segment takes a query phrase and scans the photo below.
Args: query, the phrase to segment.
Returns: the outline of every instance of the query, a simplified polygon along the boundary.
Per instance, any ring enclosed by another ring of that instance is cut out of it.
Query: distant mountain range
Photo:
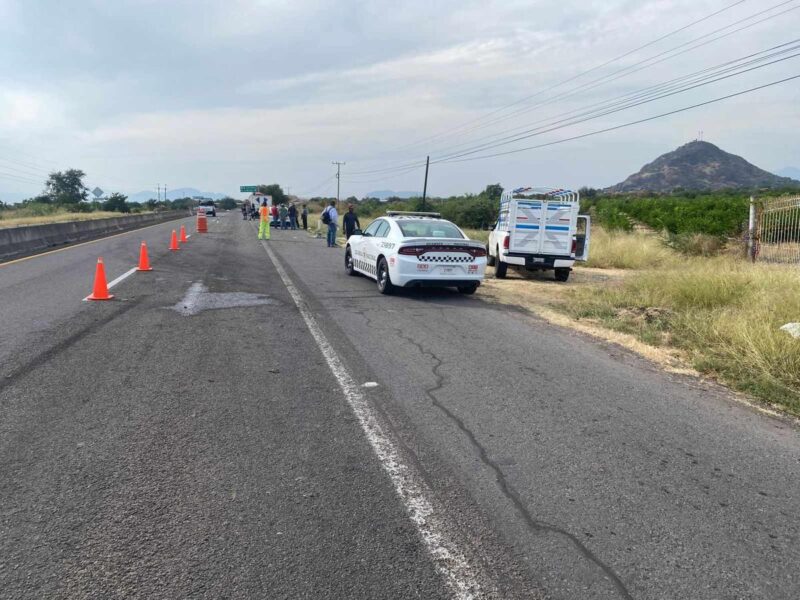
[[[794,187],[800,187],[800,181],[787,177],[781,177],[760,169],[743,158],[726,152],[713,144],[702,141],[693,141],[659,157],[622,182],[606,189],[609,192],[632,192],[639,191],[670,192],[678,187],[688,190],[716,190],[729,188],[748,189]]]
[[[392,197],[396,197],[405,199],[415,197],[422,197],[422,192],[402,191],[381,190],[369,192],[363,197],[376,198],[381,200],[385,200]]]
[[[167,195],[168,200],[173,200],[188,197],[200,196],[217,200],[224,198],[225,194],[201,191],[194,188],[177,188],[173,190],[168,188]],[[128,202],[136,202],[143,203],[150,199],[156,199],[156,190],[150,191],[143,191],[132,194],[128,197]],[[162,196],[163,199],[163,191]]]

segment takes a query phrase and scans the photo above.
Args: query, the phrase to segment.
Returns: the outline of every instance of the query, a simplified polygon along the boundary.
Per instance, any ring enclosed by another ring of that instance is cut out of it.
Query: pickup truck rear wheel
[[[489,246],[487,245],[486,249],[487,263],[488,266],[495,266],[496,262],[496,257],[491,255],[489,250]]]
[[[497,255],[495,267],[495,277],[502,279],[506,278],[507,272],[507,268],[508,264],[500,260],[499,246],[497,249]]]
[[[556,268],[554,272],[555,276],[555,280],[561,282],[565,282],[568,280],[570,273],[570,268]]]

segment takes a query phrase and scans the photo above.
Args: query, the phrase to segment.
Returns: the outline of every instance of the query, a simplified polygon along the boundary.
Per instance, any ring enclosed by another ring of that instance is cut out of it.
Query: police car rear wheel
[[[391,281],[387,264],[385,258],[381,258],[378,264],[377,271],[377,286],[380,293],[387,295],[393,293],[395,287]]]
[[[478,287],[478,284],[469,284],[471,285],[458,286],[458,291],[462,294],[470,295],[475,293]]]
[[[487,245],[486,249],[487,265],[490,266],[495,266],[496,262],[496,257],[492,256],[490,253],[488,245]]]
[[[354,267],[354,262],[352,256],[351,248],[347,248],[345,256],[345,265],[346,271],[348,275],[353,276],[358,275]]]

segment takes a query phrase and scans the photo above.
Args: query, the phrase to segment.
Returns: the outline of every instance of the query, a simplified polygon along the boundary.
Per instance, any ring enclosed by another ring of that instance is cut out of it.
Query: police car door
[[[369,225],[364,232],[357,246],[353,248],[355,263],[357,269],[373,277],[376,277],[376,253],[374,245],[375,235],[378,229],[385,221],[378,219]]]

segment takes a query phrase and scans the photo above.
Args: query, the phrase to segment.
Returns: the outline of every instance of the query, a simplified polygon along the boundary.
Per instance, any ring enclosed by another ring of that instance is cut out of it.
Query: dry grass
[[[800,270],[795,266],[758,264],[754,265],[731,254],[715,257],[685,256],[667,248],[658,236],[644,232],[609,234],[599,228],[594,228],[590,263],[603,268],[576,268],[567,284],[555,284],[550,273],[513,275],[504,281],[492,279],[490,269],[480,294],[494,301],[525,307],[556,323],[570,326],[628,347],[673,371],[686,371],[687,366],[696,372],[713,376],[769,405],[800,416],[800,342],[779,329],[783,324],[800,321]]]
[[[686,352],[693,366],[699,371],[715,375],[735,388],[749,393],[767,403],[779,406],[800,415],[800,342],[779,329],[783,324],[800,321],[800,273],[793,267],[758,265],[723,257],[714,259],[688,258],[681,264],[634,274],[618,286],[575,289],[561,309],[578,318],[588,318],[612,329],[633,335],[650,345],[674,347]]]
[[[588,266],[599,268],[628,269],[649,269],[677,264],[683,259],[678,253],[667,247],[661,237],[655,234],[643,231],[625,232],[609,232],[598,226],[592,226]]]
[[[64,211],[55,212],[47,215],[25,216],[14,216],[18,211],[0,211],[0,228],[58,223],[76,221],[92,220],[122,216],[121,213],[101,211],[86,213],[75,213]]]

